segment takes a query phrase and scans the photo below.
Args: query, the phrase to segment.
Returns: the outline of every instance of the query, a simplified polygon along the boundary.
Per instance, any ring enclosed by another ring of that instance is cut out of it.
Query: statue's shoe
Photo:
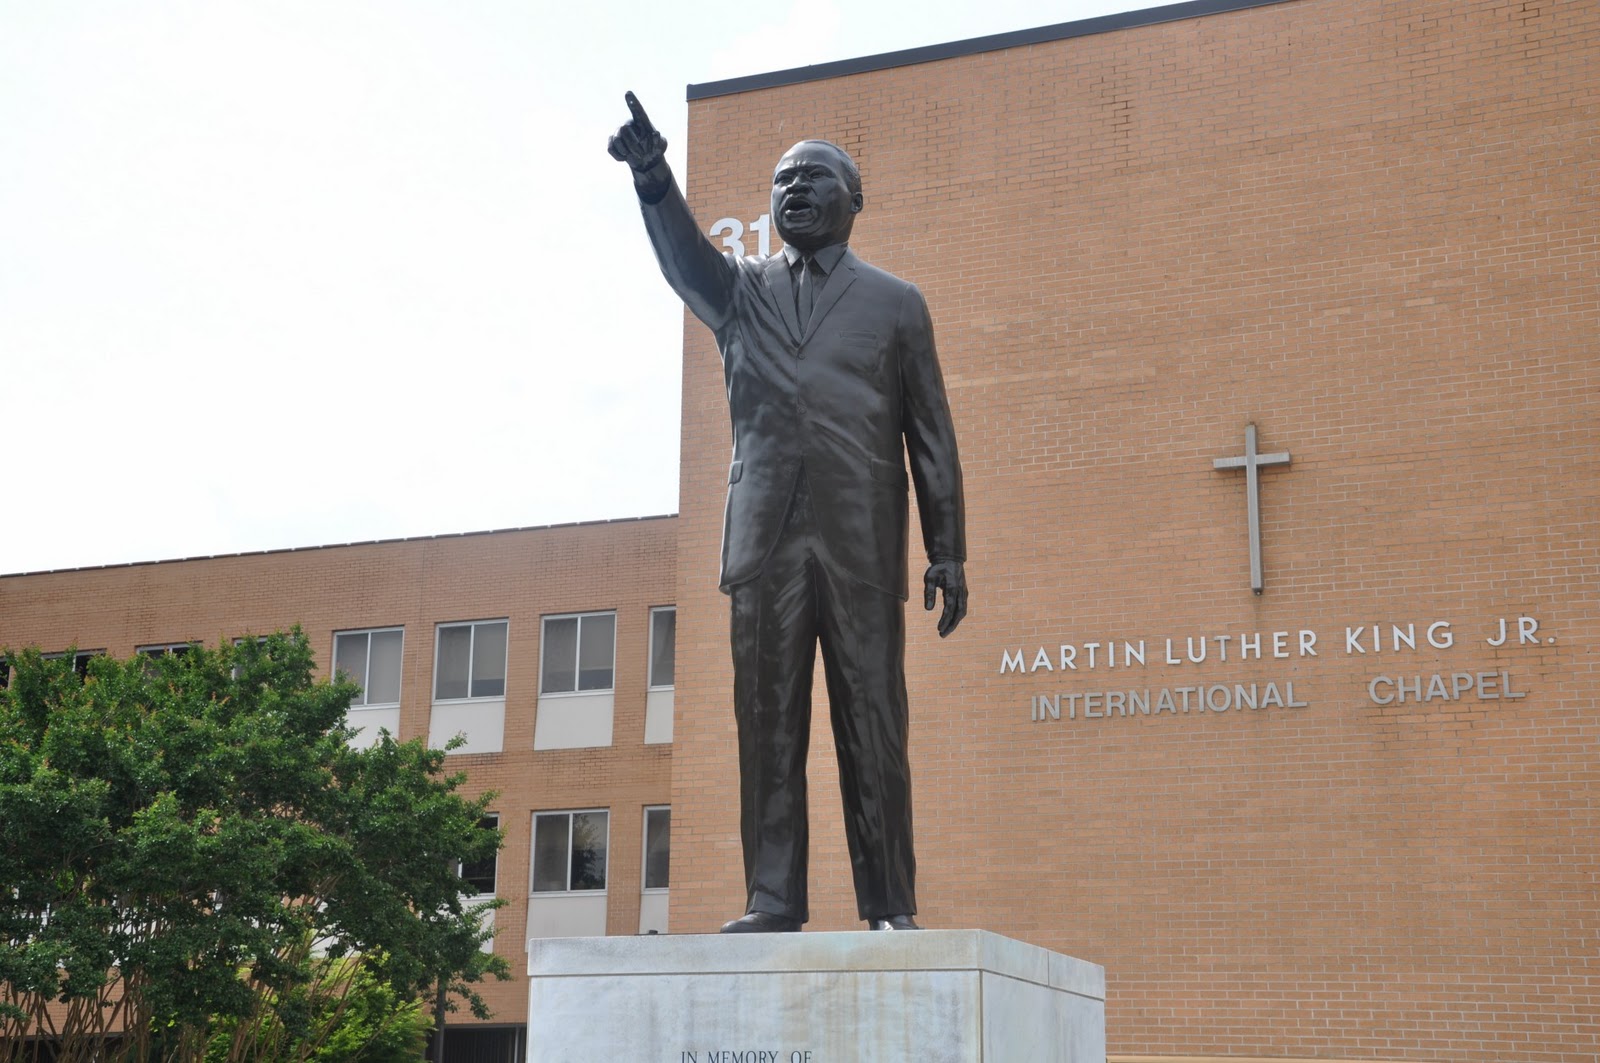
[[[741,933],[778,933],[797,932],[801,930],[802,924],[800,920],[764,912],[751,912],[739,918],[726,923],[721,928],[720,932],[724,934]]]
[[[914,922],[913,915],[892,915],[887,917],[875,918],[868,921],[869,929],[873,931],[908,930],[918,930],[923,929]]]

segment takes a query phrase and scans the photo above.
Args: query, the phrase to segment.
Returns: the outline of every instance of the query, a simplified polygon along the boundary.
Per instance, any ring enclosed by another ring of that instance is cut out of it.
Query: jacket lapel
[[[855,279],[855,268],[857,260],[852,252],[846,251],[827,280],[815,304],[801,342],[807,342],[815,333],[821,321],[826,317]]]

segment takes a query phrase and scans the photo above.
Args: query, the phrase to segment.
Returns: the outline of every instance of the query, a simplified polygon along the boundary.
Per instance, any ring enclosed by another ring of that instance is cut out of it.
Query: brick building
[[[838,141],[861,165],[867,202],[851,241],[865,260],[919,283],[933,314],[966,472],[973,612],[945,644],[913,600],[908,650],[922,914],[932,926],[979,926],[1106,964],[1112,1053],[1443,1061],[1586,1061],[1600,1057],[1600,722],[1596,718],[1600,496],[1600,199],[1600,6],[1447,0],[1292,0],[1280,3],[1208,2],[690,88],[688,196],[704,228],[760,249],[772,162],[801,135]],[[728,433],[719,362],[709,332],[686,325],[678,598],[680,715],[674,748],[674,930],[707,930],[740,910],[724,602],[714,588]],[[856,927],[824,714],[813,736],[813,928]],[[1244,455],[1249,424],[1263,453],[1292,460],[1258,469],[1264,592],[1252,593],[1245,474],[1213,462]]]
[[[301,625],[324,667],[332,661],[365,688],[350,716],[364,742],[384,726],[402,740],[425,736],[440,745],[459,732],[468,740],[449,765],[468,774],[468,795],[498,791],[494,814],[506,840],[496,863],[466,869],[480,890],[512,902],[497,911],[495,947],[518,977],[482,987],[494,1019],[482,1029],[463,1013],[449,1018],[464,1027],[447,1039],[448,1059],[475,1062],[513,1059],[525,1026],[527,999],[523,942],[532,934],[631,934],[668,930],[670,815],[676,519],[660,517],[0,577],[0,646],[36,645],[47,652],[160,652]]]
[[[800,135],[837,140],[859,161],[868,201],[851,243],[865,259],[919,283],[933,311],[967,479],[972,615],[946,643],[913,602],[908,648],[922,921],[981,927],[1105,964],[1113,1060],[1299,1059],[1577,1063],[1600,1056],[1600,725],[1595,714],[1600,567],[1600,199],[1600,7],[1557,0],[1207,0],[1110,18],[690,88],[688,192],[698,218],[718,239],[764,249],[770,164]],[[728,431],[720,368],[710,334],[686,320],[680,517],[0,578],[0,641],[115,651],[301,622],[330,660],[383,660],[403,628],[399,694],[362,718],[397,721],[402,737],[467,730],[472,784],[503,792],[499,948],[517,968],[527,932],[706,932],[743,909],[725,600],[715,590]],[[856,927],[825,712],[812,739],[813,930]],[[604,821],[610,854],[605,891],[529,888],[535,812],[555,852]],[[670,920],[644,877],[648,809],[671,807]],[[652,676],[651,638],[672,616],[677,674]],[[501,1018],[516,1021],[521,982],[494,992]],[[615,636],[610,690],[601,666],[608,622]],[[1253,586],[1251,530],[1259,537],[1260,593]]]

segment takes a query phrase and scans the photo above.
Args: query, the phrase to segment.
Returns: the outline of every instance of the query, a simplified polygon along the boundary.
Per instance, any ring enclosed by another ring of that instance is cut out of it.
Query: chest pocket
[[[835,344],[836,355],[840,363],[870,379],[876,379],[881,370],[884,352],[877,332],[863,330],[847,330],[840,333]]]

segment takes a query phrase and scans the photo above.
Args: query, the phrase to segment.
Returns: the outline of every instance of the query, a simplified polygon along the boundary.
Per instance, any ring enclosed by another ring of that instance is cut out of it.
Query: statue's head
[[[805,252],[848,240],[856,214],[862,210],[864,203],[859,170],[850,155],[837,145],[824,140],[806,140],[796,144],[780,158],[773,176],[771,210],[774,225],[785,242]]]

